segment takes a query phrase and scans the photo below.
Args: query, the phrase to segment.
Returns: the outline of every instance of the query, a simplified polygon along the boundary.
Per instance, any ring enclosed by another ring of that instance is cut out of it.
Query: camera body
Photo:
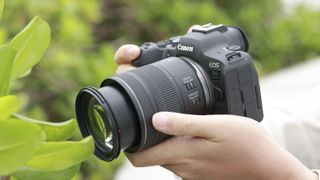
[[[141,47],[141,56],[132,63],[139,68],[109,77],[103,81],[100,88],[90,87],[83,88],[79,93],[76,100],[76,110],[78,123],[83,137],[92,135],[95,141],[95,154],[102,160],[111,161],[118,157],[119,153],[123,150],[131,153],[143,150],[163,141],[171,136],[157,131],[152,124],[152,118],[155,113],[162,111],[167,111],[191,114],[231,114],[249,117],[257,121],[261,121],[263,117],[262,106],[258,75],[248,51],[248,42],[245,34],[240,28],[236,27],[220,25],[216,26],[208,24],[194,29],[183,36],[175,37],[156,43],[144,43]]]
[[[132,63],[138,67],[153,63],[169,57],[181,57],[192,61],[201,66],[212,83],[210,87],[214,95],[214,104],[211,110],[208,114],[231,114],[245,116],[260,121],[263,119],[263,112],[258,75],[251,57],[247,52],[249,47],[245,33],[240,28],[229,26],[207,24],[194,29],[189,33],[183,36],[175,37],[155,43],[149,42],[144,43],[141,47],[141,56]],[[199,104],[199,99],[194,91],[198,85],[191,78],[185,77],[183,81],[188,94],[189,102],[193,108]]]

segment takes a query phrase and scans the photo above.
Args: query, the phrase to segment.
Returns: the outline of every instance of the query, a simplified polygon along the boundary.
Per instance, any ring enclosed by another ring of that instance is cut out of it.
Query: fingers
[[[140,167],[156,165],[163,165],[180,163],[184,163],[190,159],[195,158],[196,153],[193,152],[205,149],[203,148],[208,148],[212,142],[210,142],[205,139],[201,138],[197,138],[184,136],[185,137],[174,137],[167,140],[161,143],[151,147],[145,150],[141,151],[131,154],[127,153],[126,155],[132,164],[137,167]]]
[[[129,64],[122,64],[121,66],[120,64],[116,71],[117,74],[125,72],[130,70],[135,69],[135,67]]]
[[[121,46],[116,52],[114,57],[115,61],[119,64],[127,64],[134,60],[140,56],[140,48],[138,46],[131,44],[128,44]]]
[[[174,113],[165,112],[161,113],[158,113],[153,116],[153,126],[158,130],[166,134],[178,136],[195,136],[206,137],[210,135],[211,137],[211,132],[214,131],[214,127],[209,127],[209,131],[208,128],[209,124],[213,124],[209,121],[213,121],[215,120],[210,120],[204,116],[193,115]]]
[[[192,31],[192,29],[197,28],[202,26],[199,25],[194,25],[190,27],[187,32],[188,32],[188,33]]]
[[[196,115],[184,114],[168,112],[163,112],[153,115],[153,124],[154,128],[166,134],[177,136],[193,136],[202,137],[213,140],[215,139],[219,139],[219,137],[227,127],[232,126],[232,123],[236,120],[241,119],[241,117],[230,115]]]

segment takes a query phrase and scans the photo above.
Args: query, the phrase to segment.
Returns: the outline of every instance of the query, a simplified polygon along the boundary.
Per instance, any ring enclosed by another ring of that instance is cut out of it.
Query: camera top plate
[[[228,30],[228,28],[222,24],[217,25],[213,25],[210,23],[203,25],[199,27],[194,28],[193,27],[192,32],[209,33],[213,31],[215,31],[224,32]]]

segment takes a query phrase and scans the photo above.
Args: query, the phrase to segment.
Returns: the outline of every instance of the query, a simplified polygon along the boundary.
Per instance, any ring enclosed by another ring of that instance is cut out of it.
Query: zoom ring
[[[139,68],[135,73],[140,76],[139,77],[143,78],[145,83],[146,83],[150,90],[153,97],[149,97],[154,99],[158,108],[156,111],[158,112],[161,111],[166,111],[181,112],[182,108],[180,102],[178,98],[178,92],[174,87],[173,83],[170,81],[170,77],[164,74],[165,73],[158,68],[158,67],[151,65],[150,66],[146,66]]]

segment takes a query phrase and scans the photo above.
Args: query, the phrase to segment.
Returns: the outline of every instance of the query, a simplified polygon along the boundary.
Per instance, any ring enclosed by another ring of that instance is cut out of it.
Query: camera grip
[[[177,36],[171,38],[167,40],[161,41],[156,43],[152,42],[147,42],[145,43],[140,47],[141,51],[139,58],[138,58],[132,62],[132,66],[139,67],[153,63],[169,57],[176,56],[176,47],[179,41],[180,37],[181,36]]]
[[[135,60],[132,63],[133,66],[138,67],[139,67],[150,64],[157,61],[161,60],[163,56],[163,50],[159,49],[157,45],[154,43],[145,43],[139,48],[141,49],[141,53],[139,57]]]

